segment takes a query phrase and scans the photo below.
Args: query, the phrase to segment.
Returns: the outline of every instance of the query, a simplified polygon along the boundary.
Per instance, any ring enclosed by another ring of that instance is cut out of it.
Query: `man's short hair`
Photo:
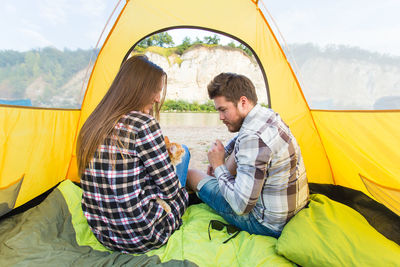
[[[248,100],[254,104],[257,104],[258,98],[253,84],[250,79],[243,75],[232,73],[221,73],[214,78],[207,86],[209,97],[211,100],[218,96],[225,96],[226,100],[237,104],[240,99],[240,97],[245,96]]]

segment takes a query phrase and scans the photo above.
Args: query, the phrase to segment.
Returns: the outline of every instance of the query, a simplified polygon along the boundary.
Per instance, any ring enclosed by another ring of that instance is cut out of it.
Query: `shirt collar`
[[[262,107],[258,104],[257,103],[247,115],[244,120],[242,124],[241,129],[244,128],[249,127],[250,124],[260,111]]]

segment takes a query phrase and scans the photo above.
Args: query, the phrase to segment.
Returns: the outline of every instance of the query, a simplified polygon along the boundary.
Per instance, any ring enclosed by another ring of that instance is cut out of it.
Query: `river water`
[[[220,126],[224,124],[219,120],[219,113],[201,113],[179,112],[165,112],[160,114],[160,124],[163,126],[182,126],[211,127]]]

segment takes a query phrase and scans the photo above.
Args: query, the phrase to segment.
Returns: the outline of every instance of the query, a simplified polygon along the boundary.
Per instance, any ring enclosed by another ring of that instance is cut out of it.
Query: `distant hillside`
[[[342,46],[330,46],[323,48],[310,44],[291,44],[289,48],[288,58],[297,74],[303,90],[312,109],[400,109],[400,57],[396,57],[374,53],[357,48]],[[13,51],[0,51],[0,99],[30,99],[34,106],[66,108],[80,108],[82,98],[81,89],[86,87],[83,83],[90,57],[94,54],[93,62],[98,51],[89,50],[61,51],[51,48],[45,48],[21,53]],[[168,74],[168,86],[167,99],[194,101],[201,103],[207,101],[206,85],[217,74],[224,71],[229,71],[245,74],[255,83],[261,102],[266,103],[267,99],[264,80],[262,75],[253,57],[241,49],[233,47],[224,47],[216,45],[199,44],[192,46],[188,49],[176,52],[176,48],[149,47],[140,49],[147,54],[151,60],[163,67]],[[297,67],[291,59],[290,53],[296,58]]]
[[[303,91],[311,108],[316,109],[400,109],[400,57],[385,55],[364,50],[356,47],[340,46],[331,45],[323,48],[310,44],[293,44],[289,46],[288,60],[292,62],[296,73],[302,86]],[[289,54],[293,54],[297,64],[297,68],[293,61]]]
[[[96,57],[98,51],[90,50],[78,50],[74,51],[68,50],[61,51],[50,47],[24,52],[18,52],[10,50],[0,51],[0,99],[20,99],[29,98],[35,106],[53,107],[52,99],[55,95],[59,95],[64,86],[76,75],[88,66],[91,56]],[[66,108],[75,107],[76,103],[72,106],[68,104],[61,106]]]
[[[23,53],[12,51],[0,51],[0,99],[12,100],[17,99],[29,99],[34,107],[79,108],[82,100],[81,87],[87,88],[83,83],[86,72],[89,76],[92,66],[87,69],[90,57],[94,52],[93,64],[97,52],[92,50],[62,51],[51,48],[47,48],[40,50],[35,50]],[[182,49],[157,47],[140,47],[136,53],[145,53],[153,61],[161,66],[169,74],[167,99],[205,103],[208,99],[205,88],[208,82],[217,74],[223,71],[232,71],[245,74],[252,78],[258,87],[262,88],[260,92],[263,103],[267,103],[266,91],[264,82],[255,60],[243,47],[226,46],[224,47],[213,44],[194,43]]]

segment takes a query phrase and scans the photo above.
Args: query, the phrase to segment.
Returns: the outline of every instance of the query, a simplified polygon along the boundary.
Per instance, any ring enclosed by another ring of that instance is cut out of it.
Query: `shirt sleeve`
[[[233,151],[237,137],[236,135],[235,137],[231,139],[225,147],[225,157],[229,156]]]
[[[147,172],[152,178],[161,194],[159,197],[166,199],[171,199],[178,193],[179,187],[179,181],[177,176],[170,161],[163,136],[160,128],[158,122],[153,119],[149,122],[144,124],[137,133],[136,144],[138,155],[142,160]]]
[[[264,184],[266,171],[268,165],[271,159],[271,151],[267,145],[256,135],[243,135],[236,144],[237,145],[235,159],[237,163],[237,173],[236,177],[232,176],[224,164],[216,168],[215,175],[217,177],[220,189],[222,194],[235,212],[240,215],[249,213],[255,206],[262,190]]]

